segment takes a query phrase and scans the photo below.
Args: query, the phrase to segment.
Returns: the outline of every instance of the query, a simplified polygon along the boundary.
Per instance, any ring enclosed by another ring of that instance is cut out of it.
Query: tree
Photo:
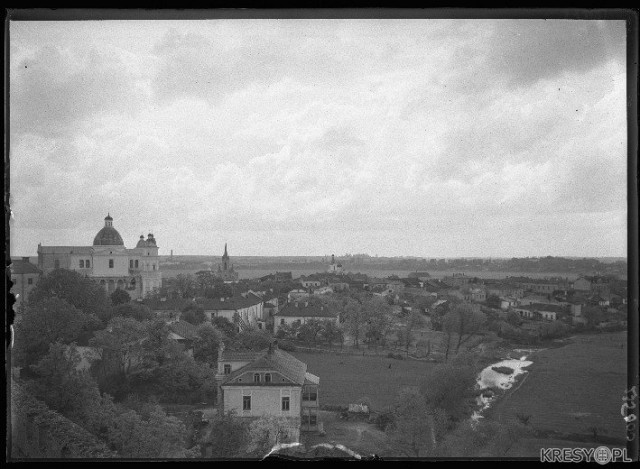
[[[507,314],[506,318],[506,322],[512,326],[517,327],[521,324],[523,320],[522,319],[519,314],[514,311],[509,311]]]
[[[406,354],[408,355],[410,345],[413,339],[413,330],[424,325],[424,320],[422,314],[418,310],[418,308],[414,306],[408,316],[405,323],[404,332],[403,336]]]
[[[195,303],[189,303],[183,310],[180,319],[190,323],[193,325],[198,325],[204,323],[207,319],[203,308]]]
[[[453,419],[461,419],[470,413],[470,409],[474,402],[476,381],[479,370],[472,355],[464,353],[457,356],[451,362],[438,364],[432,371],[427,379],[420,384],[420,391],[425,399],[426,404],[432,409],[441,408]]]
[[[113,306],[125,304],[131,302],[131,297],[128,292],[118,287],[110,296],[111,302]]]
[[[423,396],[416,390],[409,388],[405,388],[398,394],[394,411],[394,422],[388,431],[393,439],[395,446],[403,451],[406,455],[416,457],[427,454],[432,454],[436,447],[437,436],[443,432],[444,423],[442,417],[442,411],[430,411]]]
[[[45,402],[51,408],[70,417],[81,415],[84,406],[100,397],[96,381],[85,371],[76,369],[82,359],[74,343],[68,346],[60,342],[50,344],[48,353],[31,367],[36,376],[30,387],[34,395]]]
[[[36,299],[30,298],[21,315],[20,321],[14,324],[15,334],[15,345],[13,352],[16,366],[26,366],[34,363],[47,353],[50,344],[60,341],[65,344],[76,341],[85,329],[92,327],[96,323],[96,318],[77,309],[64,300],[56,297],[41,296]]]
[[[269,346],[272,340],[271,334],[263,330],[257,330],[249,329],[238,333],[232,345],[234,347],[239,348],[243,348],[257,351],[262,350]]]
[[[192,298],[195,293],[196,284],[195,280],[191,274],[178,274],[175,278],[174,283],[175,287],[182,298]]]
[[[194,341],[193,348],[194,350],[193,355],[195,360],[213,364],[218,360],[218,349],[223,340],[223,334],[210,323],[204,323],[197,327],[197,336]]]
[[[264,456],[270,452],[275,445],[290,442],[289,425],[288,420],[283,417],[279,417],[268,415],[255,420],[249,425],[246,452],[252,454],[259,456]]]
[[[223,333],[226,338],[233,339],[237,335],[237,331],[236,326],[227,319],[223,317],[217,316],[212,318],[211,322],[214,327]]]
[[[56,297],[65,301],[79,310],[87,314],[94,314],[106,324],[111,314],[111,305],[104,288],[91,279],[83,276],[79,273],[74,271],[63,269],[55,269],[48,274],[42,277],[32,291],[29,297],[30,301],[37,302],[46,298]]]
[[[114,316],[126,317],[134,319],[141,322],[154,319],[156,317],[150,309],[150,308],[145,305],[136,303],[127,303],[118,305],[113,308],[113,312]]]
[[[147,325],[132,318],[115,316],[109,323],[106,329],[94,332],[94,336],[90,341],[90,345],[103,349],[103,362],[109,356],[116,364],[117,369],[122,375],[126,375],[132,368],[132,366],[141,360],[142,352],[142,341],[147,335]]]
[[[450,310],[443,319],[443,330],[449,334],[453,333],[457,334],[458,339],[455,351],[458,353],[460,346],[479,332],[486,322],[486,315],[475,309],[470,305],[464,304],[459,304]]]
[[[495,308],[500,308],[501,306],[501,301],[500,297],[494,294],[490,294],[486,299],[485,304],[490,307]]]
[[[242,456],[242,449],[247,445],[248,431],[247,426],[241,418],[237,418],[234,412],[219,413],[210,422],[210,433],[200,442],[204,446],[210,448],[212,458],[228,458]]]
[[[588,305],[583,308],[583,315],[587,321],[588,325],[591,327],[597,326],[601,322],[604,320],[604,314],[602,310],[599,306],[590,306]]]
[[[296,340],[301,327],[301,323],[296,322],[288,324],[287,323],[278,326],[278,330],[275,336],[280,339]]]
[[[342,331],[334,321],[328,320],[324,322],[323,328],[321,332],[321,340],[329,344],[330,348],[334,342],[338,342],[342,343],[344,339]]]
[[[298,336],[302,341],[315,346],[317,342],[318,337],[322,332],[324,328],[324,325],[322,321],[315,319],[313,319],[308,321],[301,325],[299,329]]]

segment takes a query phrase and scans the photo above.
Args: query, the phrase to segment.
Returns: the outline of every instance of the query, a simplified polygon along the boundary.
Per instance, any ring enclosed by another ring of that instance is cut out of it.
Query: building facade
[[[113,219],[109,214],[104,218],[105,224],[95,237],[92,246],[46,246],[38,245],[38,267],[44,274],[59,268],[77,271],[81,274],[93,279],[111,293],[117,289],[124,289],[134,299],[143,298],[161,286],[161,276],[157,245],[153,234],[149,233],[147,239],[142,234],[135,248],[127,249],[124,245],[123,239],[113,225]]]
[[[10,268],[11,274],[11,280],[12,284],[11,291],[15,298],[14,310],[17,311],[24,303],[28,299],[29,295],[35,286],[41,274],[41,272],[35,265],[31,263],[29,257],[24,257],[20,260],[12,261]]]

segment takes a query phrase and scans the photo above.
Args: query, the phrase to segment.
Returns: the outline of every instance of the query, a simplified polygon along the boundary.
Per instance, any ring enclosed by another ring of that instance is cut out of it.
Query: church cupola
[[[113,219],[110,215],[109,212],[105,219],[105,227],[112,227],[113,225]]]
[[[124,244],[122,238],[118,232],[113,226],[113,219],[109,213],[105,219],[105,225],[98,233],[94,239],[93,246],[102,245],[123,246]]]

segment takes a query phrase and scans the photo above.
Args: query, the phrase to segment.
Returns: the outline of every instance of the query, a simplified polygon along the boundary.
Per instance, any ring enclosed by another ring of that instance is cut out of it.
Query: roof
[[[225,349],[220,356],[218,360],[221,361],[251,361],[256,359],[260,357],[265,351],[243,350],[229,350]]]
[[[316,301],[294,301],[296,302],[291,302],[285,305],[275,316],[282,317],[314,317],[335,318],[337,314]]]
[[[539,303],[530,304],[530,305],[519,307],[523,309],[532,310],[561,313],[566,311],[566,308],[560,305],[543,304]]]
[[[308,382],[312,384],[319,384],[319,377],[307,372],[306,374],[305,372],[305,382]]]
[[[93,254],[93,247],[89,246],[44,246],[40,245],[38,248],[38,253],[46,253],[65,254],[67,253],[72,254]]]
[[[196,302],[206,310],[237,310],[247,308],[261,303],[264,301],[255,295],[248,295],[248,297],[236,296],[223,299],[225,300],[205,298],[199,300]]]
[[[40,271],[37,266],[29,262],[22,260],[16,260],[12,262],[10,268],[12,274],[39,274]]]
[[[148,306],[151,310],[158,311],[180,311],[191,301],[183,298],[171,298],[163,301],[161,300],[146,300],[142,303]]]
[[[117,230],[111,226],[105,226],[98,232],[94,239],[93,244],[94,246],[99,245],[124,245],[123,239]]]
[[[303,385],[305,381],[307,365],[291,355],[277,348],[277,346],[273,348],[268,348],[258,353],[260,353],[257,359],[232,373],[228,377],[223,385],[232,381],[238,376],[255,369],[272,369],[278,372],[294,383],[299,385]]]
[[[197,335],[197,327],[185,321],[179,321],[172,323],[168,326],[171,331],[187,339],[194,339]]]

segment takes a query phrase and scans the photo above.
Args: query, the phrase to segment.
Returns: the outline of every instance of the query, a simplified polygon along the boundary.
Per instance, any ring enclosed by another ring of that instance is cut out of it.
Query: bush
[[[285,351],[290,352],[296,351],[297,349],[294,345],[286,342],[283,342],[279,341],[278,344],[278,348]]]

